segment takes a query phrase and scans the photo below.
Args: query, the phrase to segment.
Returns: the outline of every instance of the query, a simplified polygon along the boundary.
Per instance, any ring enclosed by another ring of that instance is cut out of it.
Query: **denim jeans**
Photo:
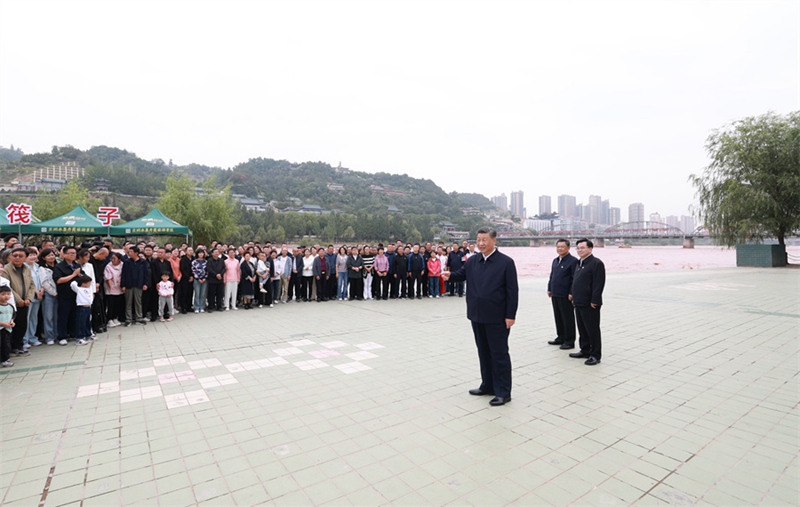
[[[44,327],[42,335],[46,343],[47,342],[51,342],[56,340],[57,334],[56,325],[57,305],[58,301],[56,297],[45,293],[44,299],[42,302],[41,309],[43,317],[43,327]]]
[[[337,285],[337,297],[341,299],[347,299],[348,295],[347,296],[348,284],[348,276],[347,272],[338,272]]]
[[[28,344],[32,344],[37,341],[36,333],[38,325],[38,317],[41,306],[41,300],[32,300],[29,309],[27,323],[27,329],[23,339],[24,343]]]
[[[434,297],[441,297],[441,293],[439,280],[439,276],[428,276],[428,292],[429,296]]]
[[[208,283],[207,282],[201,283],[195,279],[193,283],[194,293],[194,303],[193,307],[195,311],[204,310],[205,306]]]

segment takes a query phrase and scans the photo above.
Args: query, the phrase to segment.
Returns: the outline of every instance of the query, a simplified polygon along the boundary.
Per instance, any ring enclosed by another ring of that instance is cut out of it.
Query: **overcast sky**
[[[74,1],[0,0],[0,145],[32,153],[67,143],[83,150],[100,144],[126,149],[143,158],[229,167],[254,157],[325,162],[361,171],[398,173],[431,179],[447,191],[476,192],[491,196],[523,189],[529,216],[538,212],[538,195],[570,194],[587,203],[589,194],[600,195],[621,209],[625,220],[629,203],[644,202],[646,213],[687,214],[695,193],[686,178],[708,164],[704,143],[711,130],[741,117],[800,110],[800,1],[489,1],[168,1]]]

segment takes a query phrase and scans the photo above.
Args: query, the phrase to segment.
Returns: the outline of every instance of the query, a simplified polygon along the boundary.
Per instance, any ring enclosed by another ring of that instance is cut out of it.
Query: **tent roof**
[[[23,234],[75,235],[104,235],[108,233],[108,227],[103,225],[97,218],[81,206],[77,206],[76,208],[61,216],[48,220],[32,224],[22,226],[21,230]]]
[[[120,225],[112,226],[110,230],[111,235],[119,236],[134,235],[184,235],[191,234],[191,231],[186,227],[165,216],[157,207],[142,217]]]

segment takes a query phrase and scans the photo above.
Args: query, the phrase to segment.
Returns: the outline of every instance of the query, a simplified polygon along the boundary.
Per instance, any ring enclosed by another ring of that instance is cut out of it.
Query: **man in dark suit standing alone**
[[[482,382],[479,388],[469,390],[471,395],[495,395],[489,405],[496,406],[503,405],[511,400],[511,364],[508,346],[509,329],[514,325],[518,302],[518,286],[516,269],[513,260],[496,249],[497,233],[493,228],[484,227],[477,231],[477,247],[480,253],[472,257],[457,271],[443,273],[444,279],[456,282],[467,281],[467,317],[471,321],[479,356]]]
[[[567,239],[560,239],[555,243],[558,255],[553,261],[547,289],[547,294],[551,299],[554,313],[557,335],[556,339],[547,343],[551,345],[560,345],[560,349],[573,349],[575,345],[575,318],[574,307],[569,299],[569,295],[572,287],[573,277],[578,261],[575,257],[569,254],[570,244]]]
[[[575,308],[579,334],[580,352],[568,354],[573,358],[586,358],[585,365],[595,365],[600,363],[601,355],[600,309],[602,305],[602,295],[605,283],[605,268],[603,262],[592,255],[593,243],[587,239],[578,239],[576,247],[580,260],[574,274],[572,287],[569,297]]]

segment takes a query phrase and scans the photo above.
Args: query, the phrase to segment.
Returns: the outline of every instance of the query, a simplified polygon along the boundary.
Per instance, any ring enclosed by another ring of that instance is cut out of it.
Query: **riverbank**
[[[710,246],[700,246],[693,249],[685,249],[679,246],[635,246],[631,248],[619,248],[615,246],[607,246],[603,248],[595,248],[592,253],[604,262],[608,273],[688,271],[736,267],[736,250]],[[549,245],[541,247],[501,247],[503,251],[514,259],[520,276],[549,276],[552,261],[556,256],[555,247]],[[796,258],[800,258],[800,246],[787,246],[787,252]],[[572,255],[576,255],[574,245],[571,250]]]

